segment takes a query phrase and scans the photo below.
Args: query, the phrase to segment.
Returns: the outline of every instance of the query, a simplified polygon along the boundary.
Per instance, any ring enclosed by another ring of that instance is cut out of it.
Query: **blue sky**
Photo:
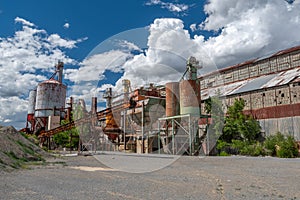
[[[187,12],[171,12],[167,9],[163,9],[160,5],[156,5],[150,6],[145,4],[150,1],[142,0],[116,0],[112,1],[104,0],[91,0],[89,1],[75,0],[71,2],[66,0],[41,1],[31,0],[24,1],[20,0],[8,0],[0,2],[0,9],[1,11],[0,24],[6,28],[1,30],[1,36],[11,36],[17,28],[14,20],[17,16],[33,23],[40,28],[44,29],[49,33],[58,33],[61,37],[73,39],[88,37],[88,40],[78,45],[78,48],[71,51],[67,54],[82,60],[97,44],[114,35],[127,30],[149,26],[156,18],[165,17],[179,17],[187,22],[187,26],[193,23],[198,22],[205,17],[203,11],[203,3],[198,3],[205,1],[190,0],[182,2],[192,6]],[[65,23],[69,23],[71,27],[67,28],[63,27]]]
[[[97,96],[100,102],[100,106],[104,105],[102,97],[103,91],[106,87],[112,87],[116,92],[120,89],[121,80],[125,78],[130,79],[134,88],[150,83],[163,84],[168,81],[178,80],[185,68],[185,60],[190,56],[195,56],[203,66],[203,70],[199,71],[199,75],[254,58],[259,57],[286,48],[299,45],[300,15],[299,11],[300,5],[299,0],[287,2],[283,0],[209,0],[205,1],[195,0],[125,0],[103,1],[97,0],[81,1],[77,0],[69,1],[65,0],[39,1],[5,0],[0,3],[0,54],[1,58],[0,67],[0,125],[12,125],[18,128],[25,127],[28,99],[28,92],[40,82],[49,78],[57,61],[61,60],[65,62],[65,78],[64,83],[68,85],[68,96],[72,96],[77,99],[82,98],[88,102],[92,96]]]

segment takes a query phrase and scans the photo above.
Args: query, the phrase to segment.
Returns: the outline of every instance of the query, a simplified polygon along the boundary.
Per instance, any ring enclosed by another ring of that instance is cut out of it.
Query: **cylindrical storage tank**
[[[50,79],[39,84],[37,88],[36,98],[35,111],[35,117],[47,117],[51,115],[52,115],[56,114],[53,112],[54,108],[59,109],[64,108],[65,106],[66,92],[67,87],[61,83],[53,79]]]
[[[179,102],[180,100],[179,87],[179,83],[177,82],[168,82],[170,83],[166,83],[166,117],[175,116],[180,114],[180,106]]]
[[[200,86],[200,81],[198,80],[183,80],[179,83],[180,97],[180,113],[181,115],[188,114],[199,116],[200,114],[200,105],[201,101]]]
[[[28,109],[28,114],[34,114],[35,110],[36,98],[37,90],[35,89],[36,90],[31,90],[29,94],[29,98]]]

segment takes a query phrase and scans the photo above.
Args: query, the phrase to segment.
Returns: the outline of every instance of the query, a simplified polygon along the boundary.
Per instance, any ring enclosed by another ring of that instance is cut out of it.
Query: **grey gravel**
[[[44,199],[54,200],[69,199],[163,199],[250,199],[300,199],[300,159],[283,159],[268,157],[243,157],[239,156],[225,157],[181,157],[172,164],[154,172],[144,173],[130,173],[113,170],[106,170],[106,166],[102,164],[92,156],[72,156],[65,157],[60,160],[50,160],[50,164],[31,166],[31,169],[21,170],[17,170],[10,172],[0,172],[0,199]],[[90,170],[81,170],[86,168]]]

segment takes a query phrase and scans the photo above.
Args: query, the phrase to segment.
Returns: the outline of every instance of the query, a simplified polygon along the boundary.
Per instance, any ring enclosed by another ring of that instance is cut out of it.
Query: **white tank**
[[[66,92],[67,87],[58,81],[53,79],[50,79],[39,84],[37,88],[36,96],[35,111],[35,117],[47,117],[52,115],[56,115],[60,112],[56,113],[53,113],[54,108],[63,110],[65,106]]]
[[[35,111],[36,97],[37,90],[35,89],[36,90],[31,90],[29,94],[29,98],[28,109],[28,114],[34,114]]]

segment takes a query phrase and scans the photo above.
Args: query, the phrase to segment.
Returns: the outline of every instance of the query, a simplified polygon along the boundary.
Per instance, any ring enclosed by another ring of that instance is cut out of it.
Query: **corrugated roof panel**
[[[243,81],[241,81],[230,84],[224,85],[219,86],[219,87],[210,88],[202,90],[201,91],[201,99],[204,100],[212,96],[215,96],[220,94],[221,96],[225,96],[233,94],[234,92],[243,86],[249,81],[245,80]]]
[[[295,68],[290,70],[282,72],[276,74],[266,75],[255,78],[237,82],[225,85],[222,85],[218,87],[201,90],[201,94],[203,101],[211,96],[215,96],[220,92],[221,96],[225,96],[247,92],[260,89],[266,88],[283,85],[287,84],[299,77],[300,77],[300,68]]]
[[[294,79],[299,76],[299,68],[295,68],[293,69],[276,74],[276,77],[275,77],[262,86],[262,88],[274,87],[275,86],[283,85],[288,83]]]
[[[245,85],[237,90],[233,93],[231,94],[236,94],[250,91],[259,89],[268,82],[272,79],[278,75],[274,74],[271,74],[273,75],[269,75],[258,77],[248,81]]]
[[[225,96],[233,94],[242,87],[246,84],[247,84],[248,80],[243,80],[245,81],[241,81],[226,85],[222,88],[224,88],[224,92],[222,94]]]

